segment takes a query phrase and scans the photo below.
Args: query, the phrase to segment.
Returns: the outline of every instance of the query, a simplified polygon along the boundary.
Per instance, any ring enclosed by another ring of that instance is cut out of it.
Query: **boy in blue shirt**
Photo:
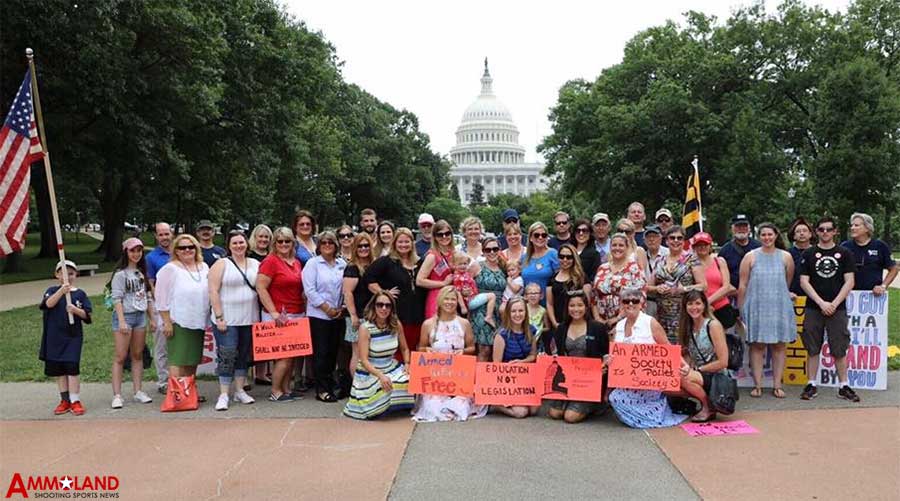
[[[85,410],[80,400],[80,362],[83,339],[83,323],[91,323],[92,306],[87,295],[83,290],[75,288],[73,284],[77,276],[77,266],[71,261],[57,263],[55,274],[61,284],[47,289],[39,306],[43,313],[43,329],[39,357],[45,364],[45,376],[56,377],[61,400],[54,412],[57,416],[71,411],[75,415],[83,415]],[[63,272],[68,275],[68,285],[63,285]],[[71,304],[67,305],[65,294],[70,292]],[[69,325],[68,316],[70,312],[75,322]]]

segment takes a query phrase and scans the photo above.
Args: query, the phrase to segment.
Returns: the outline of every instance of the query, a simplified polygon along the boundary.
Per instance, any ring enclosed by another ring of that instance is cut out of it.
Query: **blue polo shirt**
[[[423,258],[428,251],[431,247],[431,243],[421,239],[416,241],[415,246],[417,255],[420,259]]]
[[[886,243],[878,239],[871,239],[865,246],[861,246],[850,240],[840,244],[852,252],[856,266],[854,285],[854,290],[872,290],[875,286],[883,284],[883,271],[893,267],[897,264],[892,258],[890,250]]]
[[[155,281],[157,273],[163,266],[169,262],[171,257],[169,253],[159,247],[156,247],[145,256],[148,278]]]
[[[746,246],[740,246],[732,239],[722,246],[717,256],[724,258],[728,266],[730,274],[730,282],[735,288],[739,288],[739,283],[740,263],[744,256],[752,250],[761,247],[761,243],[754,239],[750,238]]]

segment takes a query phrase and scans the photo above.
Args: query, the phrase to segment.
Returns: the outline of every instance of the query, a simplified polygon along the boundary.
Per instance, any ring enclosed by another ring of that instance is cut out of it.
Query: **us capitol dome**
[[[481,78],[481,93],[465,111],[456,133],[456,145],[449,150],[452,164],[450,172],[451,180],[457,185],[462,205],[469,205],[474,186],[479,183],[484,189],[484,201],[494,194],[513,194],[525,196],[535,192],[545,190],[548,182],[542,173],[544,167],[543,163],[526,163],[525,158],[526,149],[519,144],[519,132],[508,109],[493,93],[491,76],[486,58],[484,72]]]

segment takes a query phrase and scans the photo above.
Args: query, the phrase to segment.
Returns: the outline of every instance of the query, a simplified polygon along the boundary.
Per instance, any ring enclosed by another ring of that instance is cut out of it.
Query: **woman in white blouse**
[[[209,301],[208,278],[209,269],[204,262],[199,242],[191,234],[182,234],[175,238],[173,245],[174,251],[170,260],[157,274],[156,285],[157,308],[163,321],[163,332],[167,339],[169,376],[179,377],[194,375],[202,356],[204,332],[209,320]]]
[[[219,378],[220,394],[215,408],[220,411],[228,409],[230,387],[233,381],[235,385],[234,401],[249,404],[254,403],[254,399],[243,390],[252,357],[252,325],[259,317],[259,306],[256,288],[259,261],[247,258],[248,242],[242,231],[233,231],[227,236],[226,245],[228,257],[218,260],[211,268],[209,274],[209,295],[212,308],[213,330],[217,347],[217,367],[216,372]]]

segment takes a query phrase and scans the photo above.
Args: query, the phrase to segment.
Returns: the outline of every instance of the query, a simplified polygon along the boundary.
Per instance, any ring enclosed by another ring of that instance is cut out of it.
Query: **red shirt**
[[[289,266],[283,259],[272,253],[265,258],[260,265],[258,273],[263,274],[271,279],[271,283],[267,289],[277,312],[284,312],[292,314],[299,314],[305,311],[303,294],[302,277],[302,265],[298,259],[294,259],[293,266]]]
[[[464,287],[470,287],[471,295],[466,300],[467,305],[476,294],[478,294],[478,287],[474,280],[468,272],[460,274],[454,272],[453,285],[456,290],[462,294]]]

